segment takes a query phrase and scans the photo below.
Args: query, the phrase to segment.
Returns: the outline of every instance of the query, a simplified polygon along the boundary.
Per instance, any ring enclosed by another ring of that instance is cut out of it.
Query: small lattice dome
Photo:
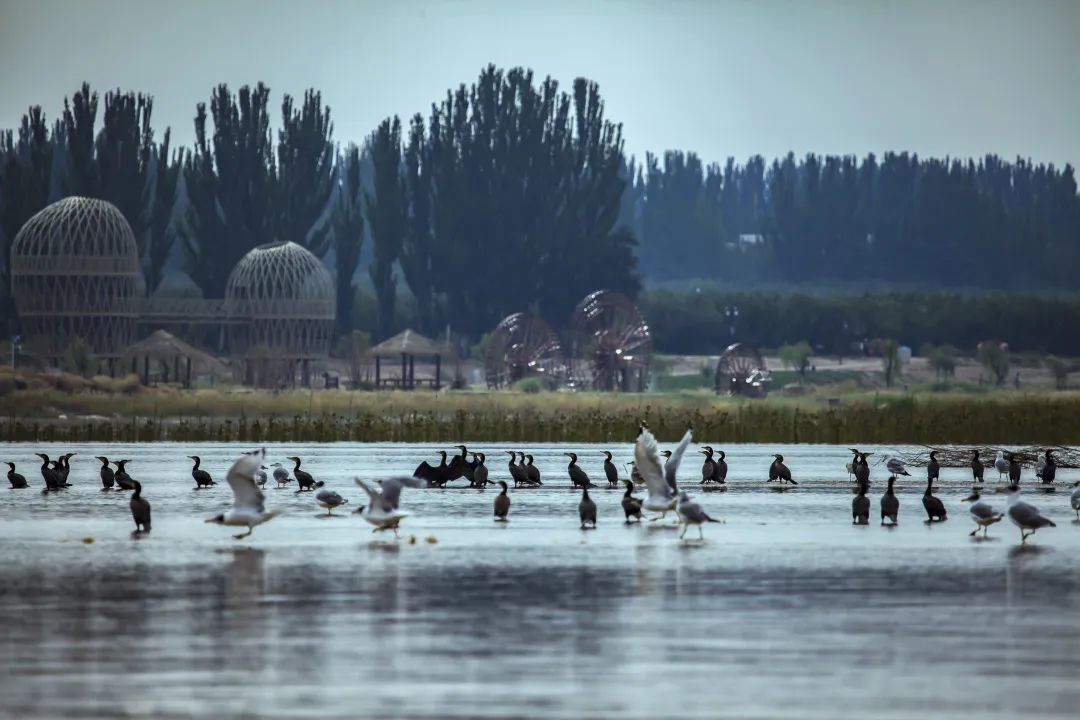
[[[98,354],[115,355],[130,344],[133,338],[138,310],[139,289],[142,283],[136,239],[128,222],[116,207],[104,200],[72,196],[48,206],[29,219],[16,235],[12,247],[12,290],[25,336],[50,355],[61,354],[73,338],[82,337]]]
[[[279,242],[256,247],[243,257],[231,273],[226,287],[225,308],[231,321],[230,345],[234,353],[243,356],[271,352],[285,359],[300,359],[324,357],[328,354],[336,314],[334,285],[331,275],[318,259],[308,250],[293,242]]]

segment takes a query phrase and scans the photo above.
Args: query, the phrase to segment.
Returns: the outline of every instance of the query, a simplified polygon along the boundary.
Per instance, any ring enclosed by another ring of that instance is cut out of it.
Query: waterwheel
[[[490,334],[484,360],[487,385],[493,389],[508,387],[520,380],[529,377],[538,377],[550,389],[555,389],[564,371],[564,363],[558,336],[542,318],[524,313],[515,313],[504,318]]]
[[[652,352],[652,342],[648,325],[632,301],[618,292],[602,290],[587,295],[576,307],[570,319],[567,344],[571,384],[577,389],[643,391],[647,388]]]
[[[718,394],[739,395],[751,397],[765,397],[770,377],[764,358],[755,347],[738,343],[726,347],[719,357],[715,375],[715,390]]]

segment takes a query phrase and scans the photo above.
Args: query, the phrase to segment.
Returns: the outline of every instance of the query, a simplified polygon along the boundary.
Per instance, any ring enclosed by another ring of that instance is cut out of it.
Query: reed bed
[[[413,393],[293,392],[144,390],[130,395],[38,389],[8,393],[4,398],[4,415],[0,420],[0,439],[7,441],[109,442],[194,441],[292,442],[379,441],[420,442],[607,442],[632,440],[642,419],[665,441],[677,440],[688,422],[694,425],[696,437],[715,443],[859,443],[1063,445],[1080,443],[1080,392],[998,393],[981,396],[902,393],[852,395],[835,406],[810,398],[751,400],[719,398],[705,392],[633,394],[474,392]]]

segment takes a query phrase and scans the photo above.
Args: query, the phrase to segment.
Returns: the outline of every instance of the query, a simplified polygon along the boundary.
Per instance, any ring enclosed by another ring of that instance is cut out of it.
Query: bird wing
[[[382,497],[379,491],[370,487],[359,478],[354,478],[354,482],[367,493],[371,504],[381,503]]]
[[[414,477],[421,478],[428,481],[432,479],[436,476],[435,468],[426,461],[422,461],[413,474]]]
[[[637,439],[634,452],[636,469],[644,480],[649,494],[661,497],[668,497],[671,493],[671,488],[665,480],[659,456],[657,442],[651,431],[643,428]]]
[[[385,480],[381,483],[382,490],[381,497],[384,509],[388,512],[399,507],[401,489],[406,486],[416,488],[425,487],[426,483],[422,479],[414,477],[396,477]]]
[[[340,504],[343,499],[340,494],[332,490],[323,489],[316,493],[316,500],[324,503],[331,504],[337,503]]]
[[[1048,520],[1040,514],[1037,508],[1023,501],[1018,501],[1009,507],[1009,516],[1019,524],[1024,527],[1034,528],[1041,527],[1047,524]]]
[[[992,506],[985,502],[981,501],[977,501],[972,504],[970,508],[970,514],[981,519],[991,519],[1000,515]]]
[[[887,463],[887,468],[890,472],[899,473],[903,472],[905,468],[902,462],[898,459],[894,458],[890,458]]]
[[[683,501],[676,507],[679,514],[684,516],[692,522],[700,523],[705,522],[708,518],[707,514],[698,503],[691,501]]]
[[[678,467],[686,450],[692,439],[692,429],[688,428],[679,444],[665,464],[664,469],[664,476],[665,480],[673,492],[677,492],[677,485],[676,476]]]
[[[255,475],[261,465],[261,457],[252,455],[242,455],[230,468],[227,474],[226,479],[234,494],[234,511],[247,511],[260,514],[265,512],[264,495],[255,483]]]

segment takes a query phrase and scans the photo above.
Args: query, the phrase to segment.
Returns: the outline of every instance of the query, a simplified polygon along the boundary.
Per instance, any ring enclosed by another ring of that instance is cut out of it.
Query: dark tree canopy
[[[335,260],[335,282],[338,334],[343,335],[353,330],[352,309],[354,297],[354,278],[359,261],[364,239],[363,190],[360,149],[354,144],[350,144],[339,158],[337,164],[338,182],[331,225]]]

